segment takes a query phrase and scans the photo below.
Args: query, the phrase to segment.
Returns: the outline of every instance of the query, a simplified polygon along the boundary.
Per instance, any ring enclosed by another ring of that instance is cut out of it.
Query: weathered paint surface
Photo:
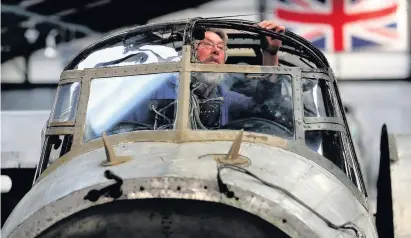
[[[233,191],[238,194],[239,201],[228,199],[218,191],[216,184],[217,169],[215,160],[206,154],[219,154],[228,153],[231,142],[194,142],[181,144],[152,142],[141,142],[139,143],[124,143],[115,147],[117,155],[131,155],[134,160],[109,168],[124,180],[124,195],[119,199],[135,199],[152,197],[193,199],[225,203],[255,214],[283,229],[293,237],[304,237],[304,233],[311,232],[319,237],[355,237],[354,233],[330,228],[318,217],[290,197],[278,190],[265,185],[250,176],[231,170],[223,170],[221,174],[223,181],[231,186]],[[367,210],[343,184],[329,172],[312,161],[283,149],[270,146],[243,143],[241,147],[241,155],[251,159],[251,165],[246,168],[268,182],[286,189],[334,224],[340,225],[348,221],[352,221],[363,230],[367,237],[376,237],[373,221]],[[82,155],[62,165],[38,183],[21,201],[11,215],[2,231],[3,236],[18,237],[22,235],[34,236],[57,221],[78,211],[97,204],[110,201],[110,199],[101,199],[94,203],[83,199],[89,190],[105,186],[109,183],[103,174],[107,168],[100,165],[106,158],[103,148]],[[147,184],[145,191],[140,191],[138,184]],[[207,183],[210,189],[203,191],[201,183]],[[288,223],[281,225],[280,220],[287,216]],[[184,184],[179,191],[176,180]]]

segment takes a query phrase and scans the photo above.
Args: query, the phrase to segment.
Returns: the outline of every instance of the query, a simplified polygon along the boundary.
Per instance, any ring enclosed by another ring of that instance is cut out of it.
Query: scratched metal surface
[[[119,199],[134,199],[152,197],[184,198],[225,203],[255,214],[283,229],[294,237],[303,237],[311,231],[314,237],[355,237],[354,232],[331,229],[317,216],[280,191],[264,185],[256,179],[236,171],[222,170],[222,180],[233,187],[233,191],[239,194],[239,201],[226,198],[219,193],[216,186],[216,162],[210,156],[200,157],[212,153],[227,153],[232,143],[227,142],[195,142],[182,144],[164,143],[133,143],[121,144],[116,147],[117,155],[133,155],[132,161],[108,168],[125,180],[123,187],[125,194]],[[261,145],[242,143],[241,155],[248,157],[252,164],[246,168],[263,179],[286,189],[335,224],[340,225],[348,221],[352,221],[361,228],[367,237],[376,237],[373,221],[368,212],[339,180],[326,170],[307,159],[282,149]],[[74,213],[91,206],[110,201],[102,198],[95,203],[82,200],[86,193],[94,187],[110,184],[103,174],[107,168],[99,165],[105,158],[104,150],[100,149],[82,155],[63,165],[42,180],[22,199],[6,222],[2,231],[3,237],[33,237],[57,221]],[[178,192],[175,179],[184,182],[186,188]],[[139,186],[144,180],[148,187],[143,191],[139,191]],[[200,189],[205,182],[211,187],[206,192]],[[284,216],[289,221],[283,225],[281,221]],[[259,199],[257,208],[252,205]]]
[[[397,160],[391,163],[391,178],[393,202],[394,224],[394,230],[396,238],[400,238],[411,237],[411,190],[408,188],[411,184],[411,134],[405,134],[401,135],[395,135],[397,155]]]

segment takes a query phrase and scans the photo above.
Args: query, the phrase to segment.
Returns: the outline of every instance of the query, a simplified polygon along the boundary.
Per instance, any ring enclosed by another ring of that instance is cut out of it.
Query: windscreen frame
[[[232,72],[251,72],[259,73],[272,72],[292,75],[295,140],[297,144],[304,145],[305,137],[305,131],[313,129],[320,130],[329,130],[347,132],[348,136],[346,121],[322,121],[308,122],[304,121],[301,81],[303,73],[325,73],[334,81],[331,69],[303,69],[299,67],[259,66],[251,65],[207,65],[196,63],[191,63],[192,51],[190,47],[191,43],[189,39],[185,39],[185,44],[182,51],[182,57],[181,61],[172,63],[159,63],[139,65],[120,66],[104,68],[99,68],[79,70],[64,70],[61,76],[60,84],[81,81],[80,96],[77,112],[75,127],[54,127],[49,125],[46,131],[46,135],[61,134],[74,134],[73,142],[72,146],[74,150],[79,149],[83,146],[84,123],[90,89],[90,83],[93,78],[106,77],[126,76],[139,74],[176,72],[180,72],[180,81],[178,97],[178,106],[176,120],[175,135],[168,137],[175,141],[189,141],[191,137],[188,121],[188,109],[189,101],[184,99],[189,99],[190,73],[195,71]],[[164,138],[154,136],[155,131],[152,131],[153,136],[149,138],[164,142]],[[99,147],[101,143],[90,144]],[[276,33],[269,33],[273,35],[280,35]],[[190,29],[189,23],[186,29]],[[338,97],[337,102],[341,103]],[[189,30],[185,32],[188,34]],[[138,131],[134,133],[137,135]]]

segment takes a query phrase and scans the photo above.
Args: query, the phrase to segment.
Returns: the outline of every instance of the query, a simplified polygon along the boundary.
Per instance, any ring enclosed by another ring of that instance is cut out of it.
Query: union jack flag
[[[274,0],[274,17],[281,23],[286,25],[288,29],[312,42],[315,46],[326,52],[346,52],[363,50],[372,47],[372,49],[378,48],[384,51],[395,45],[400,41],[405,41],[400,35],[398,24],[399,18],[398,14],[400,4],[400,0]]]

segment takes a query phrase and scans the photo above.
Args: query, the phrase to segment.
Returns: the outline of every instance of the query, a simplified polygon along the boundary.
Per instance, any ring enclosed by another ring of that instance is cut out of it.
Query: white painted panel
[[[410,56],[406,53],[393,53],[387,52],[383,53],[373,52],[352,52],[354,53],[325,54],[338,79],[368,79],[372,80],[377,79],[400,79],[407,78],[410,73]]]
[[[49,117],[49,111],[1,111],[1,168],[35,168],[37,165],[40,158],[41,150],[41,131],[46,122]]]

